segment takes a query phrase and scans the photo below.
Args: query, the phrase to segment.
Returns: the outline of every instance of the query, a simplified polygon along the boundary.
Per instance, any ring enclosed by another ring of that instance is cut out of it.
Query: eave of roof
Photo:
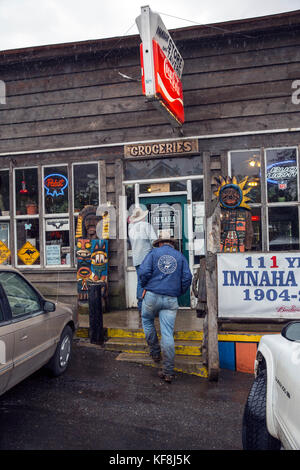
[[[0,52],[0,65],[5,65],[21,62],[33,62],[43,60],[50,60],[54,58],[94,54],[105,55],[109,51],[113,50],[118,51],[136,49],[140,43],[140,39],[139,35],[124,36],[82,41],[47,45],[5,50]],[[169,30],[175,41],[182,42],[200,40],[216,37],[223,37],[235,35],[245,36],[250,33],[267,32],[300,27],[300,9],[295,11],[259,17],[201,25],[180,28]]]

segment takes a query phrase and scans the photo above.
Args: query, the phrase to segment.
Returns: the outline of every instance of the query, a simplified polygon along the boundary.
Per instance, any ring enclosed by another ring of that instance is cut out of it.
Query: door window
[[[41,310],[41,304],[40,297],[28,283],[19,275],[15,273],[11,272],[0,272],[0,282],[6,294],[12,313],[12,318],[27,314],[31,314],[37,312]]]
[[[158,237],[159,237],[162,231],[166,231],[178,241],[178,248],[189,261],[187,230],[187,212],[185,208],[187,204],[187,200],[186,196],[180,195],[178,196],[143,197],[142,196],[139,200],[140,205],[149,210],[149,221],[153,227]],[[188,290],[184,295],[180,296],[179,301],[179,306],[190,306],[190,294]]]

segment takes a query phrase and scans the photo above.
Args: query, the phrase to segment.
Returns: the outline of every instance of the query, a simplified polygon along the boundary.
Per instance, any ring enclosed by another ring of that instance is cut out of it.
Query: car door
[[[0,285],[0,394],[2,394],[6,389],[12,372],[13,366],[14,335],[14,328],[12,324],[9,309],[6,302],[5,296]]]
[[[49,337],[49,332],[47,326],[47,316],[43,310],[43,300],[37,291],[20,275],[16,272],[10,271],[0,272],[0,283],[6,295],[11,312],[11,322],[14,333],[14,347],[13,370],[9,378],[8,387],[10,387],[22,380],[39,368],[49,359],[49,350],[50,346]]]
[[[283,431],[287,436],[289,441],[294,448],[300,449],[300,408],[299,406],[300,400],[300,335],[298,341],[291,341],[281,337],[280,347],[278,347],[276,372],[275,377],[275,391],[276,403],[274,412],[281,425]]]

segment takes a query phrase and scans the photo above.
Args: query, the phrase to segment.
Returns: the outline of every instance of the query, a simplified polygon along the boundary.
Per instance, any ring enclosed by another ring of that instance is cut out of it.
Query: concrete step
[[[180,372],[199,376],[200,377],[207,378],[208,376],[207,368],[203,364],[200,359],[196,356],[184,356],[176,355],[175,360],[175,365],[174,369],[176,372]],[[143,365],[148,366],[154,367],[158,369],[162,366],[153,362],[149,355],[141,353],[142,354],[134,354],[122,352],[115,360],[130,362],[138,363]]]
[[[109,350],[116,351],[131,353],[148,353],[149,348],[144,338],[116,338],[114,337],[109,339],[105,343],[105,349]],[[192,341],[175,340],[175,354],[182,355],[201,356],[201,348],[202,342]]]
[[[137,338],[144,339],[145,337],[144,333],[142,328],[133,329],[129,328],[115,328],[108,327],[106,330],[108,338]],[[196,331],[193,330],[189,331],[174,331],[174,340],[192,341],[196,341],[201,342],[203,339],[203,331]],[[89,338],[89,328],[84,326],[77,329],[76,336],[79,338]],[[160,332],[158,327],[157,330],[159,339],[160,337]]]

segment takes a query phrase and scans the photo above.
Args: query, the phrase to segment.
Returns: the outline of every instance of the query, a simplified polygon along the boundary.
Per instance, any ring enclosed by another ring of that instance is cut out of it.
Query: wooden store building
[[[108,241],[108,274],[110,309],[135,307],[135,270],[132,264],[130,245],[125,236],[129,209],[135,203],[158,209],[164,204],[175,204],[184,214],[180,227],[183,251],[193,273],[199,264],[200,256],[205,254],[205,218],[215,189],[214,178],[220,175],[241,178],[248,176],[248,184],[253,186],[251,208],[254,231],[252,252],[299,251],[299,216],[300,198],[299,177],[300,109],[300,10],[282,14],[172,30],[170,33],[184,60],[182,80],[185,118],[183,126],[175,127],[143,96],[141,79],[140,46],[141,39],[139,35],[0,51],[0,78],[5,89],[0,105],[0,152],[1,214],[0,218],[1,262],[17,267],[48,297],[71,303],[77,302],[77,270],[75,237],[78,215],[85,205],[109,204],[116,209],[116,236]],[[193,296],[189,294],[182,302],[185,307],[195,306]]]

